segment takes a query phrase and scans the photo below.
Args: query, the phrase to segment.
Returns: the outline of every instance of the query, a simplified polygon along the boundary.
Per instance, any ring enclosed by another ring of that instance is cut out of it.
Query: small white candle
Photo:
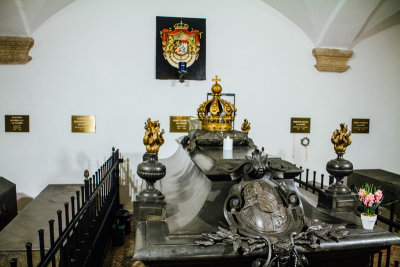
[[[223,159],[233,159],[233,151],[231,150],[223,150]]]
[[[223,140],[223,150],[232,151],[233,149],[233,139],[230,139],[229,135],[227,138]]]

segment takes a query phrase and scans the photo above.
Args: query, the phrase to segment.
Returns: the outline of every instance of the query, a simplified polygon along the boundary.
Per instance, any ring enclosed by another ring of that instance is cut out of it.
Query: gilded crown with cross
[[[211,80],[215,82],[211,89],[213,98],[202,103],[197,110],[198,114],[198,117],[201,122],[201,126],[203,130],[214,131],[228,131],[232,130],[232,124],[235,119],[237,110],[233,104],[228,101],[221,99],[222,86],[218,82],[222,81],[217,75]]]

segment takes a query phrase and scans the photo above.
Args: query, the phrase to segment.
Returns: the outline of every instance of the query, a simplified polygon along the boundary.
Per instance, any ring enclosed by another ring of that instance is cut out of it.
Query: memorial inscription
[[[353,118],[352,121],[352,133],[369,133],[369,125],[370,119],[365,119]]]
[[[189,132],[189,122],[190,116],[170,116],[170,132],[174,132],[179,133]]]
[[[96,131],[96,119],[94,115],[72,115],[71,124],[72,122],[72,132],[75,133],[95,133]]]
[[[309,118],[291,118],[290,134],[291,133],[310,133],[310,129],[311,119]]]
[[[29,115],[5,115],[5,132],[29,132]]]

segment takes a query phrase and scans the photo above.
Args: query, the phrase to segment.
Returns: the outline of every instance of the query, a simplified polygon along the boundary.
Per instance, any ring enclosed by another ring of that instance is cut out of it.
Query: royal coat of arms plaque
[[[205,67],[206,51],[206,34],[205,36],[206,26],[205,19],[191,18],[167,17],[157,17],[156,30],[156,78],[161,79],[202,80],[206,79]]]

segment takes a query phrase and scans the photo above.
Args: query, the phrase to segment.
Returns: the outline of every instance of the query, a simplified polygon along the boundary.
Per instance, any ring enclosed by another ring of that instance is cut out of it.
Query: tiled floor
[[[143,263],[139,262],[134,262],[132,259],[134,246],[133,233],[132,231],[127,235],[125,236],[125,240],[124,245],[115,247],[110,244],[107,252],[103,267],[144,267]],[[131,218],[131,229],[133,229],[133,221]]]

